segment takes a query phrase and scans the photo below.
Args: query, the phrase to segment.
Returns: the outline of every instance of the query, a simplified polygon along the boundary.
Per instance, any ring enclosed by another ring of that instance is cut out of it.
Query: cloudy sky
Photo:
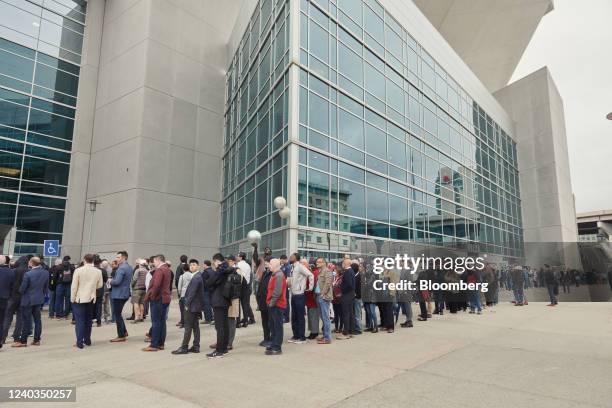
[[[612,209],[612,122],[605,119],[606,114],[612,111],[612,0],[555,0],[555,9],[543,18],[511,80],[513,81],[547,65],[564,101],[572,184],[575,195],[577,212]]]

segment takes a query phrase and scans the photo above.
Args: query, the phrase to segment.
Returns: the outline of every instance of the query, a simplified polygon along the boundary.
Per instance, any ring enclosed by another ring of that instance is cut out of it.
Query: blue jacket
[[[185,297],[185,308],[190,312],[194,313],[198,313],[202,311],[204,306],[203,297],[204,285],[203,281],[202,272],[196,272],[191,279],[187,287]]]
[[[0,268],[0,299],[7,299],[11,297],[12,288],[16,278],[16,274],[14,270],[2,265]]]
[[[114,278],[110,280],[110,285],[112,286],[112,290],[110,293],[110,299],[128,299],[130,296],[130,288],[132,279],[133,269],[127,262],[124,262],[117,268],[116,273]]]
[[[30,270],[25,273],[19,291],[21,294],[21,307],[28,306],[42,305],[45,300],[45,296],[48,292],[48,286],[49,276],[48,271],[39,266]]]

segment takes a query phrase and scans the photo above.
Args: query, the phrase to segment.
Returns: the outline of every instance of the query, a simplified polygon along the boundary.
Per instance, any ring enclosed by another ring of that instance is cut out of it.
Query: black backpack
[[[229,299],[227,300],[239,299],[241,295],[242,287],[242,276],[236,272],[235,268],[229,275],[228,273],[226,280],[224,284],[222,293],[224,298]]]

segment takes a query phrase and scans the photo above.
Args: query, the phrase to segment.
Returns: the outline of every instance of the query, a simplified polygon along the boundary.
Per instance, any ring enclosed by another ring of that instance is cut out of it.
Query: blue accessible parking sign
[[[44,240],[44,250],[43,255],[46,257],[55,257],[59,256],[59,240]]]

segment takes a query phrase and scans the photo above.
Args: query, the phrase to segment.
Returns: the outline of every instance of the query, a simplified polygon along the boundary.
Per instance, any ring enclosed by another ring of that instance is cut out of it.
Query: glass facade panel
[[[300,22],[310,27],[310,40],[300,39],[302,79],[299,86],[301,96],[317,92],[317,97],[299,98],[300,118],[300,128],[307,137],[299,139],[304,151],[300,155],[300,194],[318,194],[310,179],[314,162],[307,160],[314,154],[338,161],[337,174],[332,166],[329,171],[332,202],[335,198],[334,181],[338,175],[337,205],[320,207],[323,201],[300,199],[300,214],[304,214],[301,235],[305,243],[317,241],[318,237],[309,233],[311,210],[329,210],[331,220],[338,213],[337,227],[331,222],[329,229],[343,232],[334,239],[347,244],[321,250],[350,252],[352,241],[369,237],[436,244],[477,242],[486,244],[490,252],[510,256],[520,255],[523,246],[515,142],[436,62],[376,0],[346,0],[328,1],[302,0],[300,8]],[[324,61],[327,50],[337,50],[337,60]],[[314,44],[313,38],[329,40],[329,44]],[[325,170],[317,166],[317,180]],[[325,95],[320,90],[321,80],[325,82]],[[336,138],[342,143],[327,143]],[[304,243],[304,249],[313,247]]]
[[[11,191],[15,199],[8,203],[5,198],[0,205],[0,223],[16,228],[16,238],[15,253],[25,252],[41,252],[43,239],[61,239],[64,215],[80,67],[80,57],[83,39],[86,5],[84,1],[61,0],[38,2],[3,0],[0,4],[0,197]]]

